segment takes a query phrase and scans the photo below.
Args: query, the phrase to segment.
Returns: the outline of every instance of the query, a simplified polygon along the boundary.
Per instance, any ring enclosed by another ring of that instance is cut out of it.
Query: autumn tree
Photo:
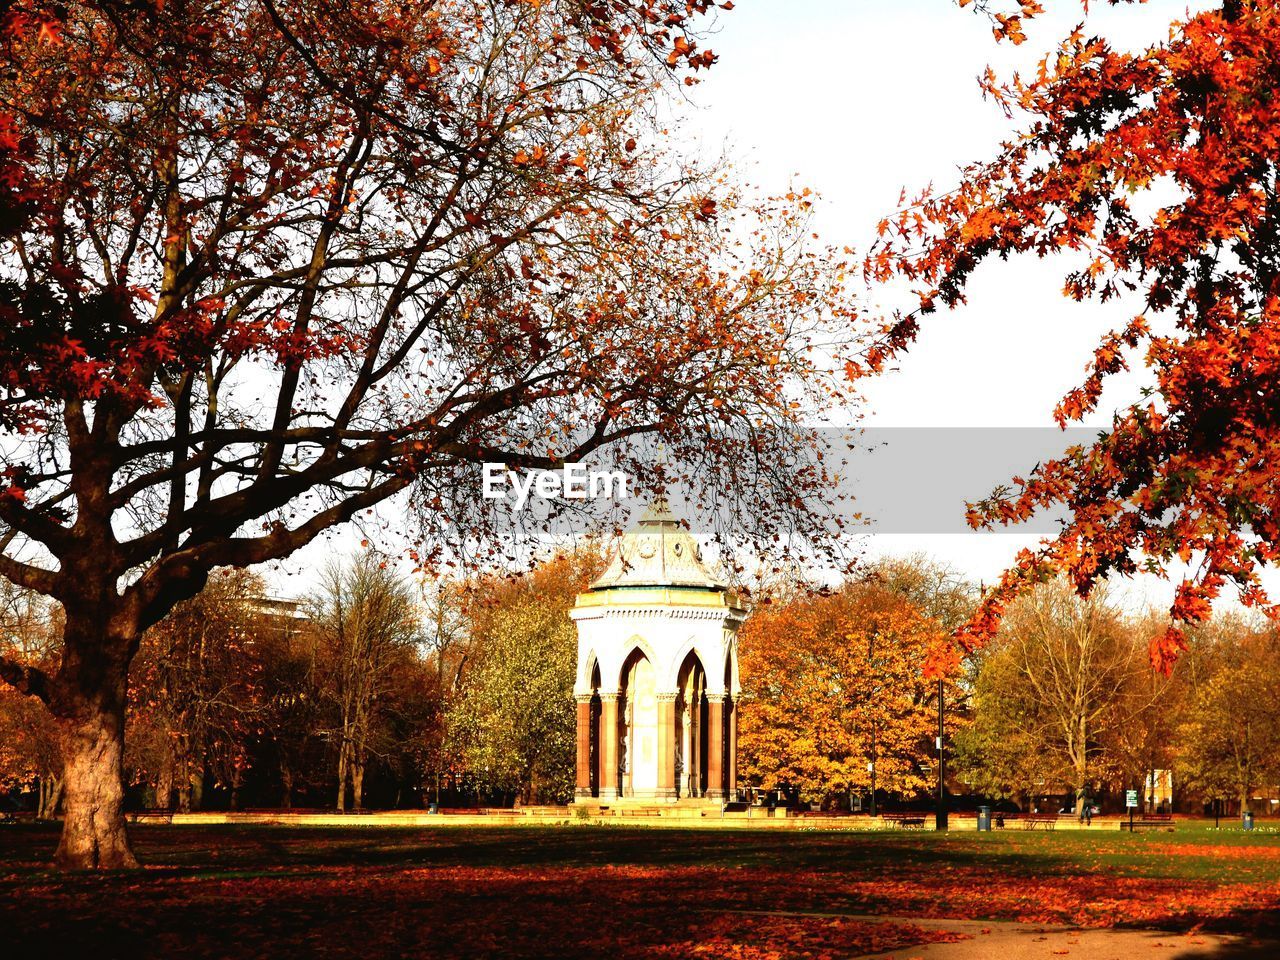
[[[1135,365],[1150,369],[1150,390],[1120,410],[1095,442],[1070,448],[973,508],[974,524],[1016,523],[1040,508],[1065,507],[1070,520],[1036,552],[1026,552],[990,596],[965,637],[970,646],[993,634],[997,618],[1015,594],[1059,570],[1083,591],[1109,574],[1168,573],[1173,562],[1191,564],[1171,606],[1173,625],[1152,642],[1152,659],[1165,668],[1184,644],[1181,626],[1204,619],[1223,586],[1234,586],[1247,603],[1269,606],[1256,570],[1276,560],[1280,544],[1280,399],[1277,395],[1280,318],[1280,193],[1275,143],[1280,133],[1280,104],[1273,95],[1280,72],[1280,8],[1267,0],[1227,0],[1172,24],[1152,45],[1138,52],[1121,51],[1083,27],[1075,31],[1030,74],[1001,82],[990,70],[982,89],[1008,112],[1017,128],[992,159],[966,167],[955,187],[927,192],[880,224],[881,239],[865,261],[868,275],[879,281],[907,281],[920,300],[888,321],[869,365],[875,369],[915,339],[924,315],[963,302],[970,279],[984,262],[1023,254],[1064,259],[1066,295],[1104,303],[1125,293],[1137,303],[1133,318],[1101,340],[1082,381],[1055,408],[1059,424],[1080,420],[1096,408],[1110,377]],[[988,1],[974,5],[992,17],[997,37],[1021,42],[1040,5]]]
[[[1273,629],[1259,629],[1234,617],[1223,623],[1211,623],[1193,633],[1189,658],[1203,661],[1192,682],[1179,731],[1180,750],[1175,770],[1188,788],[1211,800],[1236,800],[1241,811],[1248,809],[1254,792],[1264,784],[1274,784],[1280,776],[1280,693],[1280,644]]]
[[[145,777],[155,788],[155,806],[169,810],[176,792],[178,811],[198,810],[207,773],[235,794],[248,762],[246,746],[263,717],[259,681],[263,667],[255,649],[261,624],[254,602],[266,592],[260,577],[241,570],[217,571],[198,595],[180,603],[143,636],[135,662],[128,718],[131,730],[129,760],[135,776]]]
[[[347,562],[331,561],[324,571],[321,585],[311,597],[308,606],[317,641],[316,652],[320,695],[328,700],[337,715],[332,734],[337,766],[337,810],[346,810],[348,790],[355,810],[363,809],[364,778],[387,690],[399,659],[413,655],[419,638],[418,613],[411,588],[371,552],[364,552]]]
[[[10,790],[32,789],[36,796],[36,815],[38,819],[49,819],[55,814],[62,796],[63,765],[56,729],[51,718],[38,702],[8,687],[0,687],[0,787]],[[60,641],[60,612],[40,595],[0,581],[0,652],[17,671],[28,669],[45,670],[58,659]]]
[[[143,632],[203,587],[212,569],[275,561],[394,498],[425,563],[493,548],[505,527],[479,503],[478,462],[551,468],[653,432],[700,467],[694,479],[743,502],[747,540],[785,513],[802,536],[826,476],[783,466],[812,460],[805,419],[842,389],[827,372],[842,368],[856,332],[841,286],[842,262],[809,242],[807,195],[754,202],[720,172],[672,154],[663,118],[670,93],[715,62],[702,37],[714,20],[711,0],[305,3],[283,0],[146,4],[32,0],[3,40],[0,111],[13,118],[0,140],[30,208],[3,246],[6,317],[0,333],[0,423],[5,431],[0,574],[65,606],[64,655],[48,672],[4,662],[2,676],[48,704],[61,733],[66,773],[64,833],[55,859],[63,867],[132,867],[122,810],[121,764],[127,676]],[[770,466],[743,483],[750,464]]]
[[[943,629],[940,623],[922,613],[909,599],[872,577],[825,596],[802,592],[780,602],[758,604],[740,634],[740,668],[743,688],[739,733],[740,768],[745,778],[764,788],[789,788],[806,801],[824,803],[872,789],[871,764],[875,767],[875,789],[907,794],[928,787],[920,765],[932,756],[937,712],[937,685],[924,669]]]
[[[1014,605],[1006,615],[996,638],[979,655],[973,695],[973,723],[959,734],[960,762],[972,784],[995,796],[1032,796],[1041,781],[1079,796],[1094,793],[1101,782],[1111,778],[1114,756],[1107,748],[1109,741],[1139,722],[1146,711],[1159,709],[1159,693],[1150,689],[1150,671],[1145,652],[1146,639],[1099,590],[1087,600],[1081,599],[1062,581],[1041,586]]]
[[[574,795],[576,720],[573,692],[577,650],[577,632],[568,615],[578,593],[585,590],[602,565],[600,552],[588,548],[579,552],[558,554],[515,578],[488,578],[474,585],[466,610],[469,657],[447,715],[446,754],[484,790],[516,796],[521,802],[567,802]]]
[[[317,637],[301,603],[281,602],[276,604],[259,603],[255,648],[256,659],[261,664],[259,706],[261,736],[257,741],[259,767],[271,767],[278,792],[273,802],[284,808],[292,807],[297,791],[317,785],[323,760],[323,734],[325,730],[325,714],[315,669]]]

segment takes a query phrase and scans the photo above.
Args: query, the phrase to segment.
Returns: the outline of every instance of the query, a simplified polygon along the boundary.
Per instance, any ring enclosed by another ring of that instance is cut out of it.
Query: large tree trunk
[[[124,810],[125,794],[123,776],[124,726],[128,664],[134,652],[134,643],[100,616],[78,617],[70,609],[64,633],[64,653],[50,706],[59,730],[63,760],[63,831],[54,862],[61,869],[120,869],[138,866],[127,838]]]
[[[130,848],[125,827],[123,769],[123,704],[117,709],[113,706],[63,724],[63,751],[65,766],[65,807],[63,832],[54,862],[63,869],[119,869],[138,866]]]

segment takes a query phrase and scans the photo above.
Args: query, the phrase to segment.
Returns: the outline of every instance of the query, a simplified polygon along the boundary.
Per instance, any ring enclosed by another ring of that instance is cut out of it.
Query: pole
[[[944,738],[945,730],[944,711],[945,707],[944,698],[944,680],[940,677],[938,681],[938,729],[937,742],[938,764],[937,807],[935,822],[935,829],[939,831],[946,831],[948,827],[948,815],[945,788],[945,761]]]
[[[874,818],[877,814],[876,797],[876,755],[877,751],[876,732],[876,728],[874,724],[872,726],[872,758],[870,764],[871,798],[870,801],[870,816]]]

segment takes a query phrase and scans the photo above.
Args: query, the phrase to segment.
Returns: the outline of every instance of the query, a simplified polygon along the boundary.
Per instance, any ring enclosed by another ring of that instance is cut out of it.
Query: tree
[[[50,673],[4,661],[0,675],[48,704],[61,733],[66,768],[65,821],[55,861],[65,867],[132,867],[122,808],[123,729],[128,671],[143,632],[203,587],[212,569],[274,561],[393,498],[414,522],[424,565],[498,548],[505,526],[479,502],[478,462],[552,468],[652,432],[700,466],[694,480],[756,505],[740,511],[766,539],[779,512],[795,518],[802,536],[827,480],[821,470],[782,467],[811,460],[814,433],[801,422],[843,390],[834,377],[859,329],[843,293],[841,258],[809,245],[807,194],[753,203],[720,174],[668,154],[663,99],[716,59],[701,43],[715,5],[708,0],[651,0],[321,5],[282,0],[148,4],[33,1],[5,39],[0,108],[14,119],[0,146],[32,186],[16,199],[35,206],[4,247],[6,321],[0,330],[0,423],[5,431],[0,576],[61,601],[67,613],[61,660]],[[638,455],[632,473],[652,473]]]
[[[128,719],[132,731],[130,740],[135,776],[146,776],[155,787],[155,806],[169,810],[176,789],[178,811],[198,810],[206,773],[212,773],[218,783],[230,786],[234,797],[248,763],[247,743],[262,711],[259,683],[262,667],[255,648],[262,624],[252,602],[265,593],[261,578],[238,569],[217,572],[197,596],[181,603],[144,635],[135,661]],[[140,742],[152,745],[150,752],[137,749]]]
[[[829,803],[837,798],[870,790],[875,765],[875,789],[908,793],[928,787],[920,767],[931,755],[937,715],[936,685],[924,669],[930,651],[943,632],[940,624],[920,612],[905,596],[886,587],[875,575],[862,582],[850,582],[828,597],[801,592],[782,602],[758,605],[740,633],[740,668],[743,688],[739,738],[742,774],[762,787],[791,789],[806,801]]]
[[[11,689],[0,687],[0,786],[10,789],[31,787],[36,791],[38,820],[54,816],[61,799],[63,771],[56,730],[50,718],[37,702]],[[58,610],[38,595],[0,581],[0,653],[18,670],[43,670],[56,661],[58,655],[60,618]]]
[[[475,585],[467,610],[470,661],[461,675],[460,686],[448,711],[446,752],[484,789],[516,796],[520,801],[562,803],[573,797],[575,769],[576,719],[573,691],[577,650],[576,630],[568,615],[576,597],[601,570],[601,555],[595,550],[554,556],[523,575],[509,579],[486,579]]]
[[[373,554],[366,551],[348,563],[331,562],[325,569],[321,588],[310,598],[310,614],[318,639],[320,692],[337,710],[337,724],[332,733],[337,752],[337,810],[345,810],[348,787],[356,810],[362,809],[364,776],[385,695],[400,656],[418,644],[418,613],[410,589]]]
[[[1143,636],[1098,591],[1086,601],[1076,596],[1066,583],[1056,582],[1039,587],[1010,609],[996,638],[978,659],[973,698],[973,723],[959,735],[960,761],[974,784],[995,796],[1034,795],[1040,781],[1060,785],[1082,798],[1115,772],[1108,739],[1121,735],[1159,702],[1158,694],[1150,691]]]
[[[1238,620],[1193,637],[1192,655],[1205,658],[1207,668],[1194,684],[1179,732],[1182,745],[1177,769],[1190,787],[1212,800],[1236,799],[1244,812],[1258,785],[1274,782],[1280,775],[1280,717],[1275,706],[1280,700],[1280,649],[1274,631],[1253,629]]]
[[[280,807],[291,808],[297,789],[313,785],[311,774],[319,768],[320,741],[324,726],[323,708],[315,671],[317,638],[300,605],[286,602],[259,610],[260,626],[255,652],[261,664],[261,715],[263,763],[272,767],[278,780]]]
[[[1261,590],[1256,569],[1280,557],[1277,360],[1280,337],[1280,201],[1275,144],[1280,126],[1274,91],[1280,68],[1280,9],[1265,0],[1229,0],[1172,25],[1167,39],[1137,53],[1122,52],[1078,29],[1030,76],[1000,84],[990,70],[982,88],[1019,121],[1019,128],[990,161],[968,166],[954,190],[925,194],[880,224],[881,239],[865,261],[868,275],[878,280],[906,278],[919,290],[919,305],[888,322],[869,362],[876,369],[915,338],[922,315],[963,302],[969,278],[985,260],[1022,253],[1067,256],[1066,295],[1103,301],[1131,290],[1141,299],[1141,313],[1100,342],[1085,379],[1055,409],[1059,424],[1081,419],[1098,406],[1104,384],[1143,348],[1153,384],[1138,402],[1119,410],[1096,442],[1071,448],[971,510],[971,523],[987,525],[1020,521],[1042,506],[1065,505],[1070,517],[1058,535],[1035,552],[1025,552],[988,597],[963,638],[970,647],[993,635],[999,616],[1014,596],[1058,570],[1084,591],[1110,573],[1167,572],[1172,561],[1193,563],[1170,608],[1173,624],[1151,643],[1152,660],[1165,669],[1185,643],[1182,626],[1204,619],[1223,585],[1234,584],[1245,601],[1277,612]],[[978,4],[995,18],[997,36],[1021,42],[1024,22],[1040,4]]]

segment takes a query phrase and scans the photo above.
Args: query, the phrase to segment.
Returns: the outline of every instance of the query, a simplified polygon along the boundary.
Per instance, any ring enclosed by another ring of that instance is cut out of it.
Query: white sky
[[[1000,77],[1031,68],[1086,15],[1076,0],[1048,2],[1049,14],[1028,25],[1028,42],[1018,47],[993,42],[989,21],[946,0],[739,0],[710,45],[722,58],[694,93],[693,121],[709,149],[722,149],[740,161],[744,176],[768,192],[795,183],[822,194],[817,226],[826,241],[865,251],[881,218],[894,210],[902,187],[911,195],[930,182],[941,188],[955,183],[960,165],[989,157],[1013,128],[998,107],[982,98],[976,80],[990,64]],[[1060,294],[1066,263],[1027,261],[987,263],[973,279],[966,308],[928,318],[919,340],[893,373],[867,385],[866,426],[1052,426],[1052,407],[1079,380],[1099,336],[1130,318],[1138,309],[1126,303],[1074,304]],[[876,535],[869,539],[872,553],[927,552],[977,579],[992,581],[1031,537],[999,533],[963,535]],[[1139,48],[1166,38],[1170,21],[1186,15],[1188,3],[1153,0],[1143,5],[1092,4],[1085,33],[1106,36],[1115,46]],[[1168,603],[1172,586],[1148,579],[1124,591],[1133,603]],[[1096,424],[1108,421],[1110,409],[1136,396],[1136,377],[1112,385]]]
[[[894,209],[902,187],[910,194],[931,182],[942,188],[955,182],[961,164],[986,158],[1013,128],[1000,111],[981,97],[976,80],[989,63],[1000,76],[1031,67],[1085,15],[1076,0],[1053,0],[1049,14],[1028,25],[1029,41],[1020,47],[994,43],[988,20],[945,0],[738,0],[709,45],[721,59],[692,92],[685,134],[699,139],[707,152],[732,156],[740,176],[767,194],[805,185],[821,194],[816,225],[825,242],[866,250],[879,220]],[[986,265],[972,281],[966,308],[932,316],[897,371],[866,386],[866,426],[1051,426],[1053,405],[1079,379],[1099,336],[1127,320],[1137,309],[1133,304],[1073,304],[1060,294],[1066,262],[994,262]],[[938,536],[880,535],[870,538],[871,553],[928,552],[974,578],[991,582],[1032,537],[1000,533]],[[1170,20],[1186,16],[1187,3],[1153,0],[1141,5],[1093,3],[1085,32],[1103,34],[1116,46],[1141,47],[1165,38]],[[281,592],[303,591],[316,551],[307,551],[276,577]],[[1132,603],[1168,603],[1172,586],[1148,579],[1125,590]],[[1136,395],[1131,377],[1110,387],[1098,423],[1107,421],[1111,409]],[[348,540],[339,535],[325,551]],[[990,491],[973,490],[975,500]]]

